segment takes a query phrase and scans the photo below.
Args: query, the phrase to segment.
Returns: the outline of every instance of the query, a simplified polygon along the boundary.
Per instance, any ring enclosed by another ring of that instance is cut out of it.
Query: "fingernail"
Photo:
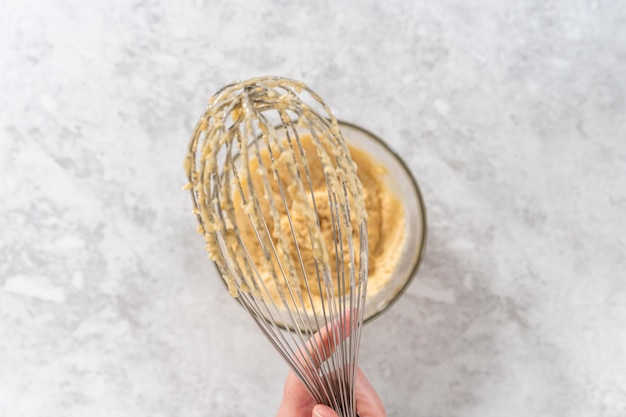
[[[313,417],[338,417],[337,413],[329,407],[322,405],[316,405],[313,410]]]

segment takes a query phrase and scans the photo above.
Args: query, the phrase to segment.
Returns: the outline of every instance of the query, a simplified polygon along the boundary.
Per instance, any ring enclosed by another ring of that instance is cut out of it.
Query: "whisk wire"
[[[282,203],[289,226],[291,236],[297,253],[296,257],[299,261],[300,269],[303,277],[310,303],[314,307],[309,286],[309,281],[298,241],[295,235],[291,214],[285,193],[285,190],[277,168],[273,151],[271,146],[266,139],[268,135],[263,135],[266,145],[266,149],[268,153],[270,162],[270,167],[277,182]],[[260,169],[261,175],[265,184],[267,199],[270,205],[270,211],[274,220],[274,226],[278,231],[277,236],[284,236],[280,222],[275,214],[277,213],[272,195],[267,184],[265,170]],[[286,285],[290,289],[293,287],[297,288],[298,300],[301,306],[305,304],[302,298],[302,291],[300,291],[299,285]],[[287,259],[290,264],[290,270],[291,282],[295,281],[295,271],[288,256]],[[284,239],[280,238],[278,240],[282,250],[285,254],[288,250]],[[307,326],[312,327],[309,316],[305,315],[308,321]],[[257,158],[261,161],[261,156],[257,146]],[[261,115],[257,115],[262,122],[267,120]],[[304,324],[304,320],[301,314],[299,314],[300,322]],[[316,320],[318,318],[313,309],[313,316]],[[315,323],[319,328],[319,321]],[[270,125],[269,129],[274,129]],[[294,304],[297,301],[293,300]],[[295,310],[300,313],[300,310]]]

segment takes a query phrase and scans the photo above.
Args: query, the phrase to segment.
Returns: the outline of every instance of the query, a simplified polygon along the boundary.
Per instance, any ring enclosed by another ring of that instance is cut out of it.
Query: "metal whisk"
[[[332,407],[342,416],[356,416],[354,390],[367,281],[367,228],[362,186],[356,175],[356,168],[334,116],[320,97],[301,82],[275,77],[262,77],[228,85],[211,97],[206,111],[199,121],[190,142],[185,164],[195,212],[199,221],[198,231],[204,236],[207,250],[232,296],[240,302],[318,402]]]

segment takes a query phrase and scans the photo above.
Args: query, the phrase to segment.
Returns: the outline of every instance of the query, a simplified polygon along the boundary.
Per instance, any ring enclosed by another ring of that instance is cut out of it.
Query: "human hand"
[[[303,383],[294,372],[290,370],[285,383],[282,400],[277,413],[277,417],[338,417],[337,413],[331,408],[316,401],[311,395]],[[356,411],[360,417],[385,417],[386,413],[383,405],[377,393],[360,368],[356,371],[355,390]],[[332,344],[332,332],[325,328],[314,335],[305,347],[310,351],[314,349],[318,352],[322,352],[326,356],[320,359],[325,361],[333,352],[329,348]],[[301,355],[300,360],[310,356]],[[319,367],[319,363],[315,365]]]
[[[338,414],[331,408],[325,405],[319,404],[315,401],[304,385],[292,370],[287,377],[283,393],[283,398],[277,413],[277,417],[338,417]],[[377,393],[360,368],[357,370],[355,386],[355,395],[356,407],[359,417],[385,417],[386,413],[383,405]]]

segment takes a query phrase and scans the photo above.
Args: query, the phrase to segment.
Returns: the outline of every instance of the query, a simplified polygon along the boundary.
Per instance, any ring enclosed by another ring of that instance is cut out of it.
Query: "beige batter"
[[[311,202],[310,196],[306,202],[301,200],[304,195],[289,191],[289,178],[295,178],[294,172],[289,172],[285,162],[298,153],[286,152],[282,159],[277,149],[273,150],[278,176],[282,183],[298,247],[294,244],[286,208],[282,201],[279,183],[272,174],[269,152],[264,148],[258,154],[263,162],[261,166],[256,156],[249,159],[249,170],[256,193],[265,195],[259,201],[263,218],[270,219],[274,216],[279,216],[278,226],[268,220],[267,225],[284,272],[290,266],[294,269],[291,274],[287,272],[278,274],[278,280],[272,272],[282,271],[275,259],[270,263],[266,262],[261,245],[256,244],[259,239],[252,226],[249,215],[253,216],[254,207],[243,202],[239,192],[233,192],[233,201],[241,239],[246,245],[249,255],[261,276],[275,303],[280,303],[280,293],[288,298],[284,276],[292,276],[291,282],[301,287],[303,293],[307,294],[307,287],[299,260],[302,259],[308,282],[308,288],[315,298],[314,304],[318,304],[320,295],[326,296],[324,289],[319,286],[315,260],[327,259],[330,266],[331,276],[335,276],[337,268],[337,253],[342,249],[335,248],[331,210],[323,167],[310,137],[302,137],[302,144],[306,155],[322,238],[325,243],[327,254],[316,253],[315,237],[311,238],[310,217],[316,214],[307,212],[306,208]],[[368,242],[368,298],[372,297],[389,280],[401,252],[405,227],[404,209],[401,203],[384,184],[386,169],[366,153],[349,145],[350,155],[358,168],[357,175],[363,186],[364,203],[367,214]],[[350,234],[357,259],[359,249],[358,216],[352,213],[352,224],[342,229],[344,237],[343,259],[344,263],[343,271],[348,274],[350,259],[346,234]],[[298,169],[308,191],[305,169],[300,165]],[[247,181],[243,180],[242,187],[244,197],[250,192]],[[271,186],[272,199],[267,199],[267,190],[263,191],[265,183]],[[350,201],[352,211],[361,203]],[[338,296],[337,282],[335,279],[334,292]],[[305,299],[304,303],[307,308],[310,302]],[[264,182],[263,177],[270,180]]]

